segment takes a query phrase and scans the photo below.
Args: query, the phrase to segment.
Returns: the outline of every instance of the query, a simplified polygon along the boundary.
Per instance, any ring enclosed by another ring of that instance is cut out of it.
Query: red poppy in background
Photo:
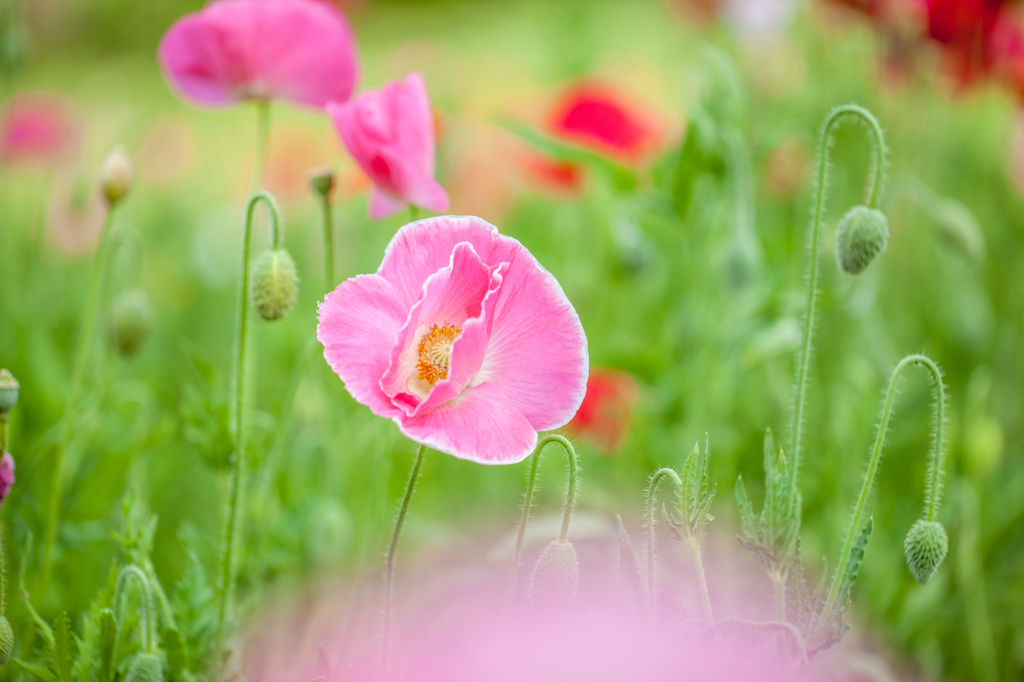
[[[567,91],[556,104],[548,123],[548,129],[555,137],[586,147],[630,165],[635,165],[649,155],[655,147],[660,136],[656,126],[645,113],[619,93],[608,87],[594,84],[581,84]]]
[[[607,454],[612,453],[618,449],[625,435],[631,419],[632,408],[640,396],[634,379],[627,373],[616,370],[597,368],[591,368],[585,396],[581,405],[567,428],[577,436],[593,444]]]

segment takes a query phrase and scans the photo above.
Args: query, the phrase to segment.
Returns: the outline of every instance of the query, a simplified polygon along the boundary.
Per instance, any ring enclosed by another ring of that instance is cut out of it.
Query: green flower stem
[[[649,613],[653,619],[656,613],[655,601],[656,597],[655,582],[655,548],[656,542],[654,509],[656,502],[656,495],[658,487],[665,478],[670,478],[679,491],[683,485],[678,474],[674,469],[665,467],[658,470],[650,478],[646,499],[646,522],[647,562],[647,592]]]
[[[532,458],[527,487],[524,498],[524,503],[515,546],[506,599],[506,611],[510,605],[515,591],[526,529],[536,485],[537,469],[541,454],[547,445],[554,442],[562,445],[569,460],[569,482],[560,533],[559,542],[566,543],[573,510],[576,505],[578,490],[578,460],[575,450],[570,441],[563,436],[555,434],[550,434],[541,439]]]
[[[256,102],[257,111],[256,142],[256,153],[253,170],[252,191],[256,192],[261,187],[269,149],[270,129],[270,100],[260,100]]]
[[[409,479],[399,510],[392,535],[387,558],[385,577],[385,597],[382,654],[382,668],[386,669],[389,651],[391,610],[395,559],[399,540],[412,495],[420,472],[426,449],[426,445],[420,445],[411,470]]]
[[[58,533],[61,496],[60,488],[64,456],[71,439],[76,410],[84,379],[87,362],[93,345],[101,291],[107,264],[109,233],[115,206],[110,206],[107,211],[95,257],[84,322],[78,340],[69,390],[60,425],[58,440],[50,472],[50,484],[46,530],[44,538],[44,548],[37,595],[40,599],[45,600],[51,575],[53,555]]]
[[[148,654],[154,654],[156,649],[156,623],[153,599],[150,583],[145,573],[137,565],[129,564],[119,573],[115,589],[116,602],[115,607],[120,611],[124,597],[124,589],[128,580],[133,579],[138,583],[141,594],[141,608],[143,615],[140,632],[140,637],[143,651]]]
[[[227,613],[234,582],[234,549],[245,466],[246,441],[245,436],[246,354],[248,342],[250,299],[250,283],[251,237],[255,207],[262,201],[267,204],[271,215],[274,248],[280,248],[283,243],[283,233],[278,206],[271,194],[261,191],[252,196],[247,204],[243,242],[242,270],[241,287],[238,309],[238,322],[235,355],[233,430],[235,441],[235,451],[230,476],[228,505],[225,514],[225,529],[221,546],[220,577],[216,592],[216,610],[217,620],[214,650],[214,669],[218,678],[221,668]]]
[[[0,522],[0,617],[6,613],[7,599],[6,568],[6,562],[3,537],[3,526]]]
[[[0,455],[7,451],[7,414],[0,414]]]
[[[409,217],[411,223],[420,219],[420,211],[419,207],[409,204]]]
[[[329,292],[335,285],[334,262],[333,231],[333,215],[331,201],[328,195],[322,197],[323,224],[324,246],[324,291]]]
[[[807,282],[807,292],[802,342],[797,371],[792,422],[790,455],[792,464],[789,472],[788,499],[793,499],[796,490],[804,416],[804,406],[808,381],[809,363],[812,348],[816,306],[820,238],[825,202],[831,136],[838,123],[844,118],[850,116],[858,117],[867,124],[874,139],[874,157],[873,176],[868,192],[868,207],[877,208],[883,186],[886,161],[886,151],[883,131],[876,119],[867,109],[853,104],[837,107],[828,115],[822,128],[819,144],[816,184],[817,192],[811,234],[810,255]]]
[[[854,542],[861,530],[864,511],[879,466],[893,408],[899,379],[904,369],[912,365],[924,367],[929,373],[935,389],[935,423],[933,427],[933,440],[929,464],[929,478],[926,489],[928,521],[933,521],[939,506],[941,494],[941,479],[944,462],[945,391],[941,371],[932,360],[920,353],[904,357],[893,370],[883,404],[883,408],[867,470],[853,513],[847,535],[833,577],[824,607],[817,621],[817,627],[826,626],[831,620],[841,590]]]
[[[689,542],[693,556],[695,565],[695,570],[698,580],[698,584],[702,602],[702,607],[706,622],[710,625],[714,623],[714,619],[710,599],[705,573],[703,565],[702,556],[699,540],[695,538]]]

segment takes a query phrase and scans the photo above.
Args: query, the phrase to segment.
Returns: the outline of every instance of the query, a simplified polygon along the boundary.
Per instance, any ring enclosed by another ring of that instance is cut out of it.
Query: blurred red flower
[[[623,371],[599,368],[591,368],[584,400],[567,428],[577,436],[595,445],[608,455],[618,449],[626,433],[632,414],[632,408],[640,396],[634,379]]]
[[[630,165],[638,163],[653,150],[660,136],[657,127],[645,113],[619,93],[606,86],[593,84],[580,84],[567,91],[556,104],[548,123],[548,130],[558,138],[587,147]]]
[[[52,167],[65,160],[75,149],[78,138],[76,121],[70,103],[59,95],[43,92],[25,92],[14,95],[7,103],[0,114],[0,162],[4,165],[22,165]]]

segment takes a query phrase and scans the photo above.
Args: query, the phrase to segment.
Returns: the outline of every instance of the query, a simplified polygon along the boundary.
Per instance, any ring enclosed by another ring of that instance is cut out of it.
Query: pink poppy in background
[[[359,63],[352,32],[343,14],[335,6],[316,0],[220,0],[177,20],[165,34],[158,48],[158,59],[166,80],[185,98],[199,105],[212,106],[228,105],[243,100],[285,99],[294,103],[320,108],[330,102],[343,102],[351,96],[358,77]]]
[[[623,162],[634,165],[652,153],[659,140],[660,133],[652,118],[621,94],[606,86],[594,84],[581,84],[565,92],[555,106],[548,123],[548,130],[558,138],[590,148]]]
[[[449,205],[448,195],[435,178],[435,133],[429,98],[422,76],[412,72],[400,81],[391,82],[378,90],[370,90],[346,103],[332,102],[326,109],[349,152],[373,183],[370,197],[369,212],[371,219],[378,220],[398,212],[409,204],[440,213],[446,211]]]
[[[70,103],[59,95],[42,92],[24,92],[16,95],[7,102],[0,114],[0,163],[7,165],[36,165],[49,167],[57,165],[73,154],[79,137],[76,122]]]
[[[359,275],[342,283],[320,304],[317,334],[329,366],[340,376],[351,395],[377,415],[392,419],[407,437],[455,457],[486,464],[503,464],[521,461],[535,449],[538,431],[556,429],[570,420],[584,398],[588,371],[587,341],[577,314],[558,283],[517,240],[499,234],[496,228],[480,218],[447,216],[413,222],[400,229],[386,249],[383,261],[376,274]]]
[[[9,496],[15,482],[15,462],[10,453],[4,452],[0,460],[0,505]]]
[[[595,445],[608,455],[618,449],[627,431],[631,418],[633,406],[640,396],[635,382],[629,374],[615,370],[596,368],[591,368],[585,398],[567,428],[575,434]]]

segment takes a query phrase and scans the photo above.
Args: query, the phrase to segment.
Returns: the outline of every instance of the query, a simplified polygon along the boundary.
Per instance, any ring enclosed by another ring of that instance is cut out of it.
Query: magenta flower
[[[158,59],[166,79],[183,97],[201,105],[212,106],[227,105],[242,100],[283,99],[312,107],[322,107],[330,101],[346,101],[351,95],[358,77],[359,65],[351,30],[342,13],[331,5],[315,0],[219,0],[198,11],[182,17],[165,34],[158,49]]]
[[[0,505],[9,496],[15,482],[15,462],[10,453],[4,452],[0,460]]]
[[[536,447],[537,431],[556,429],[571,420],[584,397],[588,373],[587,341],[576,312],[556,281],[517,240],[499,234],[495,227],[477,217],[439,217],[411,223],[401,228],[389,244],[377,273],[356,276],[340,284],[320,305],[317,337],[325,348],[324,357],[354,398],[380,416],[392,419],[407,437],[455,457],[487,464],[520,462]]]
[[[332,102],[326,108],[349,152],[373,183],[369,207],[370,218],[377,220],[396,213],[409,204],[441,213],[449,208],[448,194],[435,179],[435,136],[429,98],[422,76],[412,72],[401,81],[393,82],[376,91],[368,91],[346,103]]]

